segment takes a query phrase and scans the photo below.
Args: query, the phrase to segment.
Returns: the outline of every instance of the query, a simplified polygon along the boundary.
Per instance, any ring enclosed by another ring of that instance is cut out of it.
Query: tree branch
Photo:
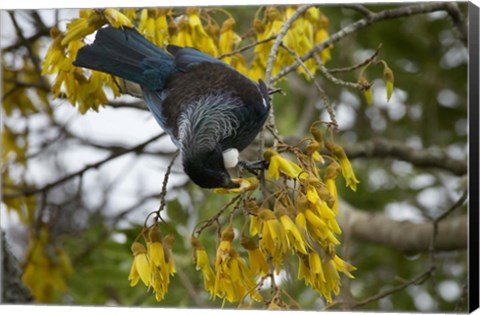
[[[22,196],[30,196],[30,195],[50,190],[51,189],[70,180],[82,175],[89,170],[97,168],[106,163],[125,154],[133,152],[137,152],[142,151],[144,147],[153,142],[157,140],[165,135],[165,133],[162,133],[136,146],[129,149],[124,150],[120,152],[113,153],[106,158],[95,163],[86,166],[80,170],[70,174],[57,180],[42,187],[32,189],[22,190],[12,193],[3,194],[3,198],[7,199],[12,198],[16,198]]]
[[[415,149],[408,146],[402,142],[383,138],[378,138],[370,141],[366,141],[361,143],[345,145],[345,152],[349,158],[368,157],[375,157],[379,158],[392,157],[409,162],[418,167],[431,167],[445,170],[459,176],[466,175],[468,170],[466,161],[449,158],[445,152],[436,152],[430,149]]]
[[[408,221],[397,221],[387,217],[384,213],[360,211],[342,200],[339,200],[339,223],[343,229],[349,229],[352,238],[357,240],[390,246],[400,250],[411,252],[425,252],[431,250],[431,246],[434,226],[431,222],[419,223],[415,223]],[[446,251],[466,249],[468,244],[468,219],[467,215],[460,215],[440,221],[437,226],[438,232],[435,242],[435,251]]]

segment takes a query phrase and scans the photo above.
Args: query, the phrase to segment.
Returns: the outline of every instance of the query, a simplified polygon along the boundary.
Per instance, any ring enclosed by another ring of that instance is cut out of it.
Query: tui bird
[[[268,89],[261,79],[258,84],[221,61],[194,48],[169,45],[165,48],[168,53],[150,42],[133,28],[116,29],[110,26],[98,30],[93,44],[82,47],[78,52],[74,65],[111,74],[139,84],[142,89],[145,102],[158,123],[169,135],[182,154],[182,161],[184,169],[193,182],[204,188],[233,188],[239,186],[232,181],[227,169],[237,165],[239,152],[251,143],[263,126],[270,108]]]

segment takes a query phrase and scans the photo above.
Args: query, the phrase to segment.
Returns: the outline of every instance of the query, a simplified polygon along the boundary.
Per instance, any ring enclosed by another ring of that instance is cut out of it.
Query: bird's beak
[[[223,186],[221,187],[229,189],[234,188],[238,188],[239,186],[239,184],[233,182],[231,178],[229,176],[225,176],[223,182]]]

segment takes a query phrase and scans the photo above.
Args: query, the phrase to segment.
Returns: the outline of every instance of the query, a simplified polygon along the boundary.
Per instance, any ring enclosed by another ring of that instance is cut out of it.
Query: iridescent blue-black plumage
[[[192,48],[183,48],[171,45],[167,46],[167,53],[147,40],[133,29],[122,30],[109,27],[98,30],[94,44],[80,48],[74,65],[109,73],[140,84],[147,105],[160,126],[169,134],[182,153],[182,160],[185,171],[194,182],[203,188],[228,187],[235,187],[224,165],[223,152],[233,148],[240,151],[250,144],[263,126],[269,111],[269,99],[266,86],[261,80],[258,84],[219,60]]]

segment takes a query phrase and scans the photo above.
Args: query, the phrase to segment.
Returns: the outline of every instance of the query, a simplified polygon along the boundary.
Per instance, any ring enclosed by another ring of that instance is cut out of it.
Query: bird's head
[[[233,182],[225,166],[222,152],[219,146],[212,151],[206,152],[200,154],[190,155],[188,153],[183,155],[183,166],[185,171],[194,183],[203,188],[235,188],[239,186]]]

